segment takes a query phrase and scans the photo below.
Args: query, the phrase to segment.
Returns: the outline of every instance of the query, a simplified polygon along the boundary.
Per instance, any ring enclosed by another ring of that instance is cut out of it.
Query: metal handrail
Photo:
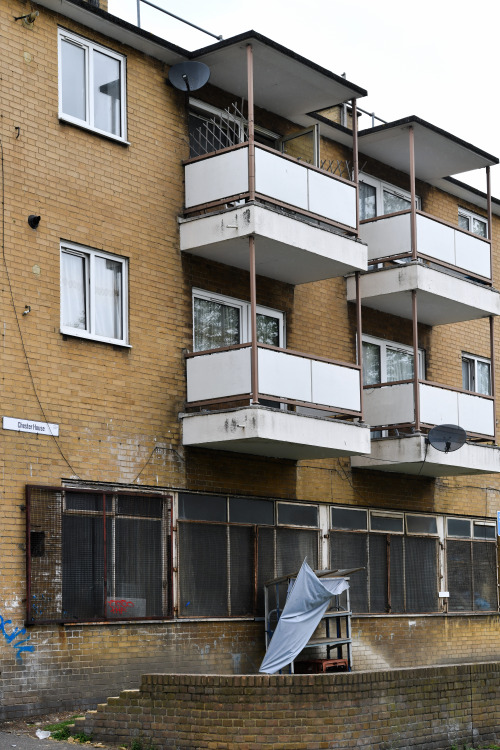
[[[163,8],[153,3],[148,0],[137,0],[137,24],[138,28],[141,28],[141,16],[140,12],[141,2],[147,5],[188,25],[206,34],[211,36],[219,41],[223,39],[223,35],[216,35],[210,32],[191,22],[186,20]]]

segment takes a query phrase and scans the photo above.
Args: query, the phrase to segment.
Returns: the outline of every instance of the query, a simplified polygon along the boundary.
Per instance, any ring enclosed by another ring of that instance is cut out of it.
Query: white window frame
[[[61,275],[60,288],[61,292],[60,315],[60,330],[62,334],[123,346],[129,346],[128,341],[128,259],[92,248],[61,240],[60,247],[60,269]],[[122,268],[122,338],[113,338],[101,336],[95,333],[95,287],[93,281],[95,277],[94,263],[97,257],[120,263]],[[86,313],[87,325],[86,329],[74,328],[64,324],[62,299],[63,283],[63,267],[62,258],[64,253],[85,258],[86,306]]]
[[[250,302],[245,301],[228,296],[210,292],[193,287],[192,294],[193,336],[193,351],[195,346],[194,313],[194,300],[197,298],[215,302],[237,308],[240,312],[240,344],[251,342],[251,306]],[[279,319],[279,347],[284,349],[286,340],[285,323],[285,316],[283,312],[263,306],[257,305],[256,310],[257,314],[262,314]]]
[[[126,57],[112,50],[59,27],[58,32],[58,48],[59,72],[58,81],[59,103],[58,119],[66,121],[118,141],[127,143],[126,100]],[[94,125],[94,98],[91,91],[93,79],[93,51],[99,52],[120,62],[120,126],[121,136],[108,131],[102,130]],[[85,79],[86,111],[87,115],[85,120],[78,118],[63,111],[63,94],[62,87],[63,83],[62,44],[66,41],[84,50],[85,54]]]
[[[470,210],[459,207],[458,210],[458,217],[462,217],[467,219],[469,223],[469,228],[466,230],[460,226],[459,228],[464,231],[467,231],[475,235],[484,239],[488,239],[488,221],[486,217],[477,214]],[[474,232],[472,228],[473,224],[473,220],[478,221],[485,225],[485,236],[481,235],[476,232]]]
[[[411,354],[415,353],[413,347],[389,340],[383,339],[369,335],[362,334],[362,342],[371,343],[380,347],[380,359],[381,383],[392,382],[387,380],[387,347],[411,353]],[[419,379],[425,379],[426,362],[425,361],[425,350],[419,347],[418,354],[418,373]]]
[[[359,182],[367,184],[375,188],[376,190],[376,216],[391,215],[385,213],[383,209],[384,202],[383,199],[383,195],[384,191],[388,192],[398,197],[401,197],[409,201],[411,206],[411,193],[392,184],[373,177],[364,173],[360,173]],[[421,201],[420,196],[416,195],[416,206],[417,210],[421,210]],[[371,220],[374,220],[374,216]]]
[[[461,359],[462,366],[464,361],[470,362],[473,366],[473,373],[474,389],[470,390],[470,392],[475,393],[480,393],[477,389],[477,384],[478,380],[477,369],[478,362],[486,363],[489,367],[489,394],[479,394],[482,395],[492,395],[491,390],[491,383],[492,385],[491,376],[492,372],[491,363],[491,359],[489,358],[476,355],[466,352],[462,352]],[[463,377],[462,379],[462,385],[463,383]]]

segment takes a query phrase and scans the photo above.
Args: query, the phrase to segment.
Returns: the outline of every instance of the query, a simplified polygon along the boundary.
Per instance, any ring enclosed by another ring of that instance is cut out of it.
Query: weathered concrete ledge
[[[143,675],[140,690],[126,690],[77,721],[75,731],[90,732],[95,740],[123,744],[137,737],[148,747],[206,750],[258,750],[262,749],[311,750],[322,748],[334,750],[365,747],[380,750],[419,747],[429,750],[456,745],[500,741],[500,661],[457,665],[381,671],[310,675],[207,675],[153,674]]]

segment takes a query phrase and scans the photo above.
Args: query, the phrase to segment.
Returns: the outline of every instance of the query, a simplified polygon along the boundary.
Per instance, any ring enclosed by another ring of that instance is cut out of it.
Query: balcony
[[[367,251],[365,246],[355,238],[357,189],[355,184],[311,165],[262,146],[255,148],[255,200],[250,201],[249,158],[249,144],[241,145],[196,158],[185,164],[185,204],[187,216],[202,210],[208,213],[180,220],[180,244],[183,251],[249,271],[248,237],[254,236],[256,241],[256,273],[292,284],[299,284],[344,275],[349,272],[367,269]]]
[[[491,284],[491,242],[420,212],[416,211],[416,230],[418,261],[412,261],[411,210],[362,222],[360,226],[360,237],[368,244],[368,263],[399,262],[397,266],[375,269],[360,278],[360,293],[363,306],[406,318],[412,319],[412,290],[417,290],[419,299],[419,322],[432,326],[469,320],[500,314],[500,293],[485,284]],[[347,299],[355,301],[356,292],[354,278],[348,278]]]
[[[182,414],[184,445],[296,460],[362,454],[370,451],[369,427],[350,421],[340,421],[334,417],[360,418],[360,371],[357,366],[319,358],[312,358],[300,353],[258,344],[256,367],[253,371],[251,343],[222,349],[187,355],[187,408],[209,409],[202,412]],[[252,372],[256,372],[256,382],[260,404],[252,403]],[[268,404],[275,404],[277,408],[270,408]]]
[[[367,422],[373,427],[384,431],[391,436],[373,439],[371,455],[352,459],[352,467],[377,469],[382,471],[435,476],[500,472],[500,448],[467,443],[457,451],[448,454],[439,452],[426,443],[425,435],[408,432],[415,427],[416,415],[415,394],[418,393],[418,406],[420,425],[425,429],[440,424],[458,424],[468,433],[468,438],[495,441],[495,403],[493,397],[481,395],[418,379],[418,392],[413,380],[364,386],[364,415]]]

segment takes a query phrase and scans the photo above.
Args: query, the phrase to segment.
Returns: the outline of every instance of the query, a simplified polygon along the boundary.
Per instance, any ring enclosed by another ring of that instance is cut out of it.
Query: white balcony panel
[[[187,401],[191,402],[249,393],[251,389],[251,383],[250,348],[238,349],[193,357],[186,359],[187,377]]]
[[[451,265],[455,265],[455,233],[454,229],[448,226],[424,216],[417,215],[417,242],[418,252],[432,257]],[[411,250],[410,244],[407,251]]]
[[[312,402],[314,403],[356,411],[360,411],[360,371],[355,369],[318,361],[311,360],[312,388]]]
[[[351,227],[356,227],[356,188],[308,168],[309,196],[309,211]]]
[[[419,384],[420,408],[420,420],[425,424],[437,425],[438,424],[459,424],[458,392],[437,387]]]
[[[455,232],[455,242],[456,264],[458,267],[469,271],[475,274],[491,279],[491,268],[490,245],[479,237],[475,237],[457,230]]]
[[[375,470],[394,473],[409,474],[434,477],[468,475],[491,473],[500,473],[500,449],[495,446],[485,446],[467,443],[457,451],[446,453],[438,451],[426,443],[426,438],[422,435],[411,435],[402,437],[394,437],[372,440],[371,447],[371,454],[366,456],[352,456],[351,463],[354,468]]]
[[[295,400],[312,402],[311,364],[311,360],[306,358],[259,348],[258,355],[259,393]]]
[[[458,424],[468,432],[494,436],[495,432],[494,401],[469,394],[458,393]]]
[[[398,267],[377,269],[360,276],[360,292],[363,306],[375,309],[408,319],[412,319],[412,289],[417,290],[418,314],[419,322],[432,326],[482,318],[487,316],[500,314],[500,296],[499,292],[484,285],[454,276],[444,271],[430,268],[419,261],[407,263]],[[347,280],[347,297],[350,302],[355,302],[355,279],[350,276]]]
[[[370,452],[370,436],[368,427],[336,420],[310,417],[290,412],[258,406],[250,406],[218,412],[210,412],[180,415],[183,425],[183,445],[255,455],[295,460],[354,455]]]
[[[368,244],[368,259],[371,259],[411,252],[410,214],[403,214],[397,216],[386,218],[382,217],[369,223],[364,223],[360,224],[359,235],[362,240]]]
[[[222,199],[248,191],[248,149],[242,148],[185,165],[185,204],[187,208]]]
[[[413,396],[413,383],[406,383],[397,385],[389,385],[371,389],[366,387],[364,390],[364,420],[372,426],[396,424],[405,424],[414,421]]]
[[[367,270],[367,248],[363,243],[335,232],[317,227],[303,221],[298,215],[294,217],[285,215],[278,211],[261,205],[248,205],[224,211],[180,220],[180,250],[249,271],[249,235],[255,236],[256,264],[257,274],[295,285],[344,275],[355,270]]]
[[[308,179],[307,170],[304,166],[261,149],[255,148],[256,191],[280,201],[308,211]]]

